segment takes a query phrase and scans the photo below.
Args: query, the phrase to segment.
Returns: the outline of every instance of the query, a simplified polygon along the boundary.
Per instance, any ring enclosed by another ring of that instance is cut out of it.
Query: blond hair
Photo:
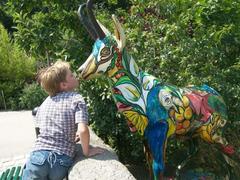
[[[60,61],[61,60],[57,61],[51,66],[43,69],[38,73],[38,81],[41,85],[44,90],[51,96],[55,96],[57,93],[61,92],[60,85],[61,82],[65,82],[67,73],[70,68],[70,66],[68,62]]]

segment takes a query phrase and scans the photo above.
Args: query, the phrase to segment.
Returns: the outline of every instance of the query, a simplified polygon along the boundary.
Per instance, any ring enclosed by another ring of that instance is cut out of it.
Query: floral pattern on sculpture
[[[174,121],[175,119],[176,125],[176,134],[180,134],[179,135],[186,133],[190,127],[191,121],[192,116],[193,114],[192,110],[190,106],[189,99],[185,96],[183,96],[181,100],[182,100],[182,105],[184,106],[179,106],[175,108],[171,108],[169,111],[169,115]]]

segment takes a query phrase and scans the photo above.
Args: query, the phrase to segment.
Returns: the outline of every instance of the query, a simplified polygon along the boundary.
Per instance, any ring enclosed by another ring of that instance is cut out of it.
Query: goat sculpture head
[[[83,79],[89,79],[96,76],[106,73],[115,67],[115,63],[118,57],[118,54],[122,51],[125,46],[125,36],[124,31],[115,15],[111,15],[113,20],[115,28],[115,36],[112,36],[108,30],[102,25],[98,22],[94,16],[92,9],[92,1],[90,0],[87,3],[80,6],[78,12],[80,18],[83,24],[91,36],[95,41],[92,52],[86,61],[78,70],[80,72]],[[87,12],[87,16],[83,13],[85,8]]]

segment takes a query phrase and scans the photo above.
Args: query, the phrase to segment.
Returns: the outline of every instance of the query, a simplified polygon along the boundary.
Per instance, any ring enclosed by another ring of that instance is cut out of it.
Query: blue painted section
[[[159,121],[149,128],[147,127],[144,135],[147,140],[149,147],[153,157],[153,162],[152,166],[155,178],[156,176],[157,178],[160,172],[163,172],[164,168],[164,147],[167,133],[168,129],[168,125],[166,121]]]
[[[95,58],[96,61],[97,59],[97,57],[99,53],[100,48],[103,42],[102,40],[98,39],[97,39],[94,44],[93,47],[92,54]]]
[[[164,107],[160,104],[158,96],[159,92],[161,88],[161,86],[157,86],[153,88],[152,88],[148,95],[147,101],[146,106],[147,104],[146,111],[146,115],[148,118],[149,122],[148,122],[150,127],[151,126],[157,122],[160,121],[166,120],[168,116],[168,113]]]
[[[155,178],[156,177],[158,177],[159,173],[164,171],[164,154],[163,156],[164,151],[164,146],[167,134],[168,129],[168,125],[166,120],[168,115],[168,114],[165,108],[159,103],[158,96],[161,86],[156,86],[149,92],[147,100],[147,112],[146,112],[149,122],[148,126],[145,130],[145,134],[144,135],[147,141],[154,160],[152,166]]]
[[[219,96],[221,95],[215,90],[209,86],[205,84],[202,86],[201,85],[202,90],[206,91],[206,92]]]

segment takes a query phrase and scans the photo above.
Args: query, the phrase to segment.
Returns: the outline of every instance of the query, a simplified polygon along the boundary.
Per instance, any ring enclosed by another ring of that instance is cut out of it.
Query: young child
[[[90,138],[88,126],[88,117],[86,105],[81,95],[72,91],[78,86],[78,82],[70,70],[70,66],[67,62],[57,61],[56,63],[40,72],[39,77],[40,84],[49,95],[39,108],[36,117],[36,125],[41,129],[37,139],[33,150],[26,164],[26,167],[23,171],[23,180],[35,179],[44,180],[48,179],[53,180],[61,180],[66,176],[69,168],[73,162],[75,147],[75,141],[81,140],[82,151],[85,156],[89,157],[103,152],[103,149],[97,147],[93,148],[89,148],[89,140]]]

